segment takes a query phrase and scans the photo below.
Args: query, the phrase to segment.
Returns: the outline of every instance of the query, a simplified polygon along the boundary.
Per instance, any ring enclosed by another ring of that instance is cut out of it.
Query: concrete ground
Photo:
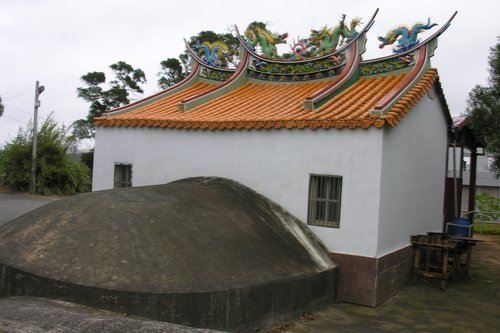
[[[217,331],[205,329],[198,329],[169,323],[130,317],[124,315],[87,307],[71,303],[47,299],[26,297],[15,297],[11,298],[0,298],[0,332],[11,333],[76,332],[86,332],[90,333],[103,332],[112,333],[135,332],[182,333],[208,333]]]
[[[16,218],[29,211],[51,202],[58,199],[57,197],[46,197],[38,195],[33,195],[22,193],[9,192],[9,191],[5,189],[0,187],[0,226]]]
[[[323,310],[304,315],[294,321],[276,324],[269,332],[288,332],[292,333],[315,332],[450,332],[458,333],[498,332],[500,325],[500,236],[479,235],[475,237],[484,240],[473,249],[471,268],[467,279],[462,279],[449,283],[445,291],[440,291],[438,282],[421,279],[414,285],[410,285],[383,304],[375,308],[343,303],[333,305]],[[194,329],[138,318],[134,318],[64,302],[26,297],[0,299],[0,332],[157,332],[196,332]],[[36,206],[49,202],[54,199],[35,198],[31,196],[15,195],[0,193],[0,223],[6,219],[5,214],[20,214],[23,209],[28,210],[32,203]]]

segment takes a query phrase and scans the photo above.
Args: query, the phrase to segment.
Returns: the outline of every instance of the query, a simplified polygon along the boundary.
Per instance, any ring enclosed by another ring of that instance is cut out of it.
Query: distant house
[[[446,192],[445,217],[446,221],[451,221],[453,216],[466,215],[470,222],[474,223],[474,216],[473,211],[477,210],[474,199],[476,195],[486,193],[500,199],[500,179],[497,179],[490,168],[491,158],[486,154],[484,145],[476,139],[471,129],[470,124],[471,120],[469,116],[459,116],[453,118],[453,134],[450,138],[448,157],[447,188]]]
[[[407,283],[411,272],[412,254],[409,235],[442,230],[448,132],[451,120],[436,69],[431,67],[430,60],[437,45],[437,37],[449,26],[450,20],[429,38],[403,52],[379,59],[362,60],[367,33],[373,22],[373,17],[362,30],[341,47],[307,58],[285,59],[263,55],[237,32],[241,45],[237,68],[221,68],[190,47],[194,67],[189,76],[177,85],[124,107],[113,110],[95,119],[96,131],[93,182],[93,191],[117,187],[159,184],[193,176],[218,176],[238,181],[275,201],[301,220],[321,239],[340,268],[339,296],[342,300],[369,305],[379,304]]]
[[[482,155],[477,157],[476,195],[477,194],[487,193],[496,198],[500,198],[500,179],[496,178],[491,169],[491,158],[487,155]],[[464,152],[464,162],[463,166],[464,168],[462,194],[462,207],[467,207],[468,205],[467,194],[469,189],[470,181],[469,171],[470,171],[470,152]]]

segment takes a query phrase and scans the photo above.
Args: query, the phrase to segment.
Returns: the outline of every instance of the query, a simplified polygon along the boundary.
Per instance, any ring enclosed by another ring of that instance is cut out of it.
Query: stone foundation
[[[375,306],[387,300],[395,293],[407,285],[411,277],[413,262],[413,253],[412,246],[410,245],[401,249],[378,258],[367,257],[336,253],[331,253],[331,257],[339,267],[339,275],[338,298],[341,301],[371,306]]]
[[[326,306],[335,302],[337,267],[319,273],[293,279],[272,282],[241,288],[215,291],[184,293],[151,293],[106,289],[72,283],[40,276],[0,263],[0,297],[29,296],[57,299],[124,314],[128,314],[177,324],[235,332],[245,332],[268,328],[275,322],[298,317],[304,311],[311,311]]]

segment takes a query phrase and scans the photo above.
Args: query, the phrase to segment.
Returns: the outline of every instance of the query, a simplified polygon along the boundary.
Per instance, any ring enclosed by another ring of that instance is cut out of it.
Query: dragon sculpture
[[[393,47],[393,53],[402,53],[417,45],[421,40],[417,39],[419,33],[425,31],[423,30],[428,30],[437,25],[436,23],[430,23],[430,18],[428,18],[427,24],[423,24],[419,23],[415,24],[411,29],[403,26],[396,28],[388,32],[385,37],[379,35],[378,40],[382,42],[379,46],[379,48],[383,48],[384,46],[396,43],[398,44]]]
[[[285,33],[280,35],[272,33],[268,31],[265,24],[258,22],[252,22],[247,28],[244,33],[245,38],[249,46],[254,49],[258,44],[260,47],[263,55],[269,58],[274,58],[278,57],[276,45],[286,43],[285,39],[289,36]]]
[[[223,65],[222,60],[225,56],[225,55],[230,53],[228,47],[225,43],[221,41],[217,41],[211,42],[205,41],[201,44],[198,40],[197,43],[192,47],[203,52],[202,59],[205,63],[211,66],[217,67],[221,67]]]
[[[331,29],[326,26],[319,30],[311,30],[310,40],[311,44],[319,48],[321,53],[330,53],[334,51],[339,44],[347,43],[348,42],[358,35],[358,32],[354,29],[362,23],[360,18],[357,17],[352,20],[351,21],[349,28],[345,25],[345,19],[346,15],[344,14],[338,24],[335,28]]]

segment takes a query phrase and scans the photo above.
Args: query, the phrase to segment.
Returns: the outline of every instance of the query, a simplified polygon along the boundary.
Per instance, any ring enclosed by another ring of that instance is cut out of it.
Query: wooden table
[[[444,290],[448,279],[455,279],[460,272],[467,276],[469,267],[472,248],[478,240],[467,237],[460,237],[437,233],[429,233],[426,235],[417,235],[411,237],[411,241],[415,248],[415,256],[413,272],[413,280],[416,281],[417,276],[423,276],[429,278],[441,279],[440,287]]]

